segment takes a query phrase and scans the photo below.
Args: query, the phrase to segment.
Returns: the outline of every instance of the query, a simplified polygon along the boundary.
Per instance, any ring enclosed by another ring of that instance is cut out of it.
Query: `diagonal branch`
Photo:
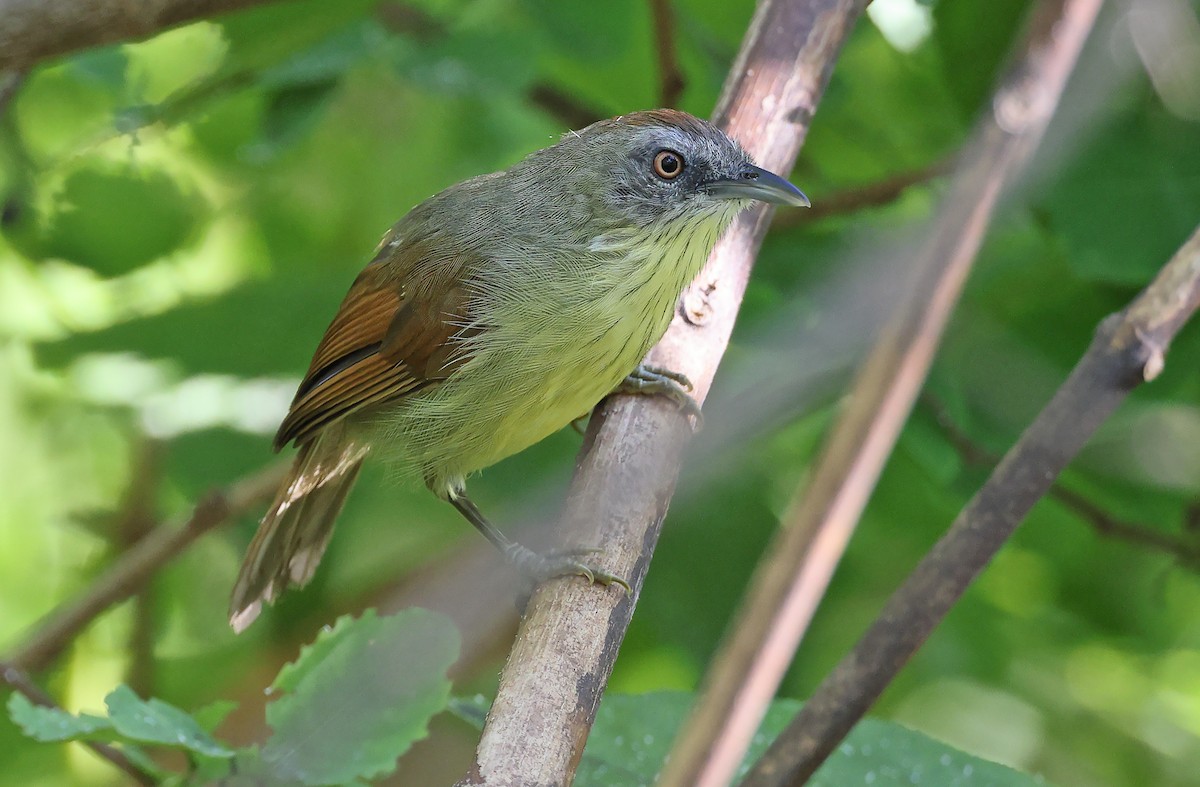
[[[286,465],[273,465],[244,478],[223,489],[212,492],[198,503],[192,513],[181,523],[175,526],[164,524],[153,528],[149,534],[130,549],[74,601],[59,607],[22,643],[6,659],[17,668],[31,671],[44,668],[94,619],[108,609],[138,593],[155,572],[210,530],[255,508],[271,498],[282,481]]]
[[[743,787],[768,787],[803,783],[865,713],[1011,535],[1035,503],[1049,491],[1056,478],[1133,388],[1153,379],[1162,371],[1166,349],[1180,328],[1200,306],[1200,231],[1199,227],[1144,292],[1125,309],[1100,323],[1090,347],[1060,388],[940,540],[888,602],[874,624],[822,684],[743,782]]]
[[[733,777],[818,605],[915,400],[1002,193],[1029,160],[1056,107],[1067,78],[1098,11],[1101,0],[1043,0],[1015,65],[1001,83],[989,114],[977,128],[924,243],[913,255],[910,267],[918,271],[913,295],[902,303],[859,372],[851,394],[803,493],[785,516],[782,530],[760,565],[731,635],[721,646],[705,682],[706,688],[677,742],[661,782],[666,787],[724,785]]]
[[[604,570],[631,579],[632,599],[616,588],[588,587],[582,582],[558,579],[541,584],[532,596],[477,750],[475,765],[461,785],[569,784],[643,582],[677,476],[689,426],[671,403],[650,398],[617,397],[607,401],[594,416],[567,503],[563,527],[577,543],[594,543],[598,537],[604,546]],[[715,122],[744,144],[762,166],[789,172],[841,46],[867,0],[765,0],[760,3],[714,114]],[[761,209],[743,215],[718,244],[707,268],[684,296],[685,309],[650,356],[651,362],[686,374],[694,382],[696,399],[703,401],[726,346],[756,252],[769,223],[770,211]]]

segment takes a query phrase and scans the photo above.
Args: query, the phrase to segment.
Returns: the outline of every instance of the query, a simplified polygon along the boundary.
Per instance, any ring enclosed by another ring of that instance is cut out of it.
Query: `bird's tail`
[[[288,586],[302,586],[310,580],[329,541],[334,523],[358,475],[367,448],[327,430],[302,446],[248,549],[233,590],[230,607],[230,624],[238,633],[250,625],[260,613],[262,602],[273,603]]]

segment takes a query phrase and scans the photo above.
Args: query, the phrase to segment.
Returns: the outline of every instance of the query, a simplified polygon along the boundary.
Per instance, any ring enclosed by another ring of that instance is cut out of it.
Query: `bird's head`
[[[567,133],[559,144],[547,150],[571,162],[572,178],[579,186],[591,181],[590,193],[626,223],[641,227],[653,224],[713,220],[726,221],[754,201],[789,206],[809,206],[808,197],[782,177],[756,166],[740,145],[710,123],[676,110],[651,110],[600,121],[580,131]]]

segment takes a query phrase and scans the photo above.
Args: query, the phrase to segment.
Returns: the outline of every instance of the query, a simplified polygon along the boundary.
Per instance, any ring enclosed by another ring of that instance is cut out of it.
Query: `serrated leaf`
[[[92,739],[100,733],[111,732],[113,726],[108,718],[85,714],[75,715],[61,709],[34,705],[22,694],[12,693],[7,704],[10,718],[28,736],[41,742],[53,742]]]
[[[182,748],[210,757],[232,757],[235,752],[215,740],[187,713],[158,699],[142,700],[128,686],[120,685],[104,699],[113,725],[121,735],[136,741]]]
[[[896,785],[923,784],[958,787],[1027,787],[1044,783],[1001,765],[975,757],[900,725],[879,720],[869,719],[862,721],[808,783],[814,787],[840,787],[853,784]],[[690,694],[666,692],[638,695],[611,695],[603,699],[575,780],[576,787],[631,787],[652,784],[694,697]],[[773,702],[750,748],[740,774],[744,774],[801,707],[800,701],[778,700]]]
[[[428,719],[445,708],[451,687],[445,673],[458,656],[459,635],[448,617],[417,608],[381,619],[370,609],[359,620],[344,616],[280,672],[271,690],[286,693],[267,707],[267,720],[275,733],[262,749],[262,759],[272,767],[274,778],[310,785],[341,784],[357,779],[368,779],[391,772],[398,757],[427,733]]]

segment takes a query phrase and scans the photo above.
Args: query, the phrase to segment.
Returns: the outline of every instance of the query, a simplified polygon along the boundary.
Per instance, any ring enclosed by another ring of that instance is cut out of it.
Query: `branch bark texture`
[[[912,297],[902,302],[859,372],[851,394],[806,488],[793,504],[746,597],[734,631],[719,650],[701,696],[672,753],[660,783],[666,787],[721,787],[732,779],[818,605],[915,400],[1002,193],[1029,160],[1050,119],[1102,0],[1049,0],[1040,6],[1021,54],[994,97],[992,112],[980,123],[966,149],[946,197],[911,267],[920,272]]]
[[[477,750],[475,765],[460,785],[562,785],[571,781],[644,578],[675,483],[689,427],[671,403],[647,397],[616,397],[605,402],[592,421],[566,506],[563,527],[578,544],[603,544],[604,569],[630,580],[633,590],[629,598],[618,588],[589,587],[576,580],[553,579],[534,590]],[[761,165],[780,172],[790,171],[841,46],[867,0],[766,0],[760,3],[714,114],[714,121],[742,143]],[[649,356],[652,362],[686,374],[695,385],[694,397],[703,402],[729,338],[757,249],[769,225],[770,211],[761,209],[744,214],[717,245],[706,269],[687,291],[671,329]]]
[[[0,70],[24,71],[44,60],[74,51],[124,40],[144,38],[164,29],[187,22],[253,6],[264,4],[268,0],[141,0],[137,3],[126,0],[91,0],[84,2],[69,0],[0,0]]]

